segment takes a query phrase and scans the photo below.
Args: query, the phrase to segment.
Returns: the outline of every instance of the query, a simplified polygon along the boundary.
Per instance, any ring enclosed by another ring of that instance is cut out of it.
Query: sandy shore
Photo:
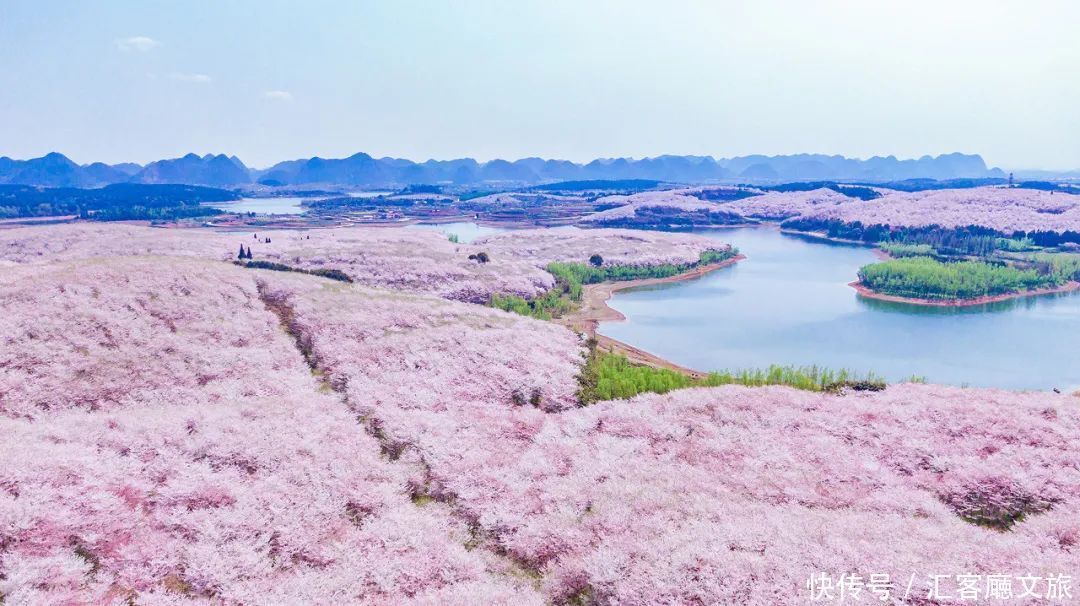
[[[991,296],[986,296],[969,299],[933,299],[911,298],[880,293],[871,290],[856,280],[848,285],[855,289],[860,296],[872,299],[918,305],[940,307],[964,307],[980,305],[1027,297],[1070,292],[1080,290],[1080,282],[1069,282],[1059,287],[1034,290]]]
[[[719,269],[730,266],[746,258],[742,254],[718,263],[700,266],[686,272],[665,278],[654,278],[585,285],[583,289],[582,304],[581,308],[554,321],[596,339],[598,348],[603,351],[623,354],[633,363],[674,370],[695,378],[705,377],[706,373],[680,366],[650,353],[617,340],[596,333],[600,321],[625,321],[625,316],[607,304],[612,295],[618,291],[638,287],[677,282],[697,278]]]

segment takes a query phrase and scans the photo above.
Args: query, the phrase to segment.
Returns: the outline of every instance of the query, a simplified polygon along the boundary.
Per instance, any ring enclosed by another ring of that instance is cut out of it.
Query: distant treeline
[[[757,187],[764,190],[781,192],[808,191],[823,188],[827,188],[849,196],[867,200],[878,198],[882,196],[874,187],[910,192],[947,189],[963,189],[1006,184],[1008,180],[1000,178],[963,178],[946,180],[924,179],[912,179],[883,182],[853,182],[819,181],[794,182],[775,185],[748,185],[744,187]],[[1080,193],[1080,188],[1047,181],[1024,181],[1014,186],[1021,189],[1032,189],[1050,191],[1060,191],[1068,193]]]
[[[860,183],[860,185],[874,185],[890,189],[909,192],[945,189],[965,189],[986,186],[1003,185],[1008,183],[1008,179],[998,178],[964,178],[962,179],[936,180],[932,179],[912,179],[880,183]],[[1080,193],[1080,187],[1048,181],[1025,181],[1013,184],[1015,188],[1051,191],[1060,191],[1068,193]]]
[[[435,184],[418,184],[410,184],[399,191],[399,193],[407,195],[412,194],[439,194],[443,193],[443,187]]]
[[[728,201],[733,201],[756,196],[761,194],[759,192],[738,187],[739,188],[728,188],[706,189],[690,194],[697,198],[706,201],[715,201],[719,202]]]
[[[384,196],[366,197],[341,196],[332,198],[315,200],[305,200],[304,205],[316,211],[340,211],[373,210],[392,208],[400,209],[414,206],[422,201],[414,199],[389,199]]]
[[[1017,187],[1024,189],[1030,189],[1046,191],[1059,191],[1065,193],[1080,194],[1080,185],[1062,184],[1046,181],[1026,181],[1018,184]]]
[[[580,191],[599,190],[642,191],[656,188],[662,183],[661,181],[645,179],[616,179],[614,180],[586,180],[564,181],[533,186],[531,189],[541,191]]]
[[[858,198],[864,200],[870,200],[878,198],[883,195],[872,188],[859,185],[842,184],[832,181],[814,181],[812,182],[799,182],[768,186],[763,186],[759,188],[767,191],[786,192],[811,191],[818,189],[826,188],[848,196]]]
[[[945,189],[966,189],[992,185],[999,185],[1007,183],[1007,179],[999,178],[964,178],[940,180],[923,178],[883,182],[857,182],[853,185],[876,186],[896,190],[910,192]]]
[[[172,219],[219,214],[221,210],[201,205],[201,203],[238,200],[241,196],[234,192],[215,188],[187,185],[114,184],[98,189],[58,188],[43,188],[21,185],[0,185],[0,218],[36,217],[74,215],[93,220]]]
[[[928,244],[942,254],[963,254],[985,256],[998,249],[1009,249],[1009,241],[1025,241],[1035,246],[1048,247],[1059,246],[1066,243],[1080,243],[1080,232],[1069,231],[1059,232],[1034,231],[1030,232],[1018,231],[1008,234],[989,228],[975,225],[953,228],[946,228],[935,225],[919,227],[894,227],[879,224],[865,225],[858,221],[849,223],[836,219],[824,219],[797,217],[784,221],[780,226],[792,230],[823,233],[833,238],[860,241],[868,243],[892,242],[908,244]]]
[[[218,215],[227,212],[220,209],[196,204],[182,204],[175,206],[144,206],[140,205],[128,206],[112,206],[93,211],[84,211],[79,214],[80,218],[98,221],[115,221],[134,220],[169,221]]]

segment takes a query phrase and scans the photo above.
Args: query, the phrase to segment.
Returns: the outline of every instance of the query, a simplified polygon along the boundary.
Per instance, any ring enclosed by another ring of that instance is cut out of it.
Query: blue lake
[[[452,222],[448,223],[428,224],[414,224],[406,226],[407,229],[426,229],[439,231],[448,235],[452,234],[458,237],[459,242],[464,243],[469,243],[479,238],[486,236],[508,231],[507,228],[494,227],[482,225],[472,222]]]
[[[1080,293],[1035,297],[970,308],[932,308],[864,299],[848,286],[861,266],[877,260],[869,248],[839,245],[783,234],[771,227],[710,230],[703,235],[734,244],[748,259],[695,280],[618,292],[609,303],[629,318],[626,322],[602,322],[600,332],[690,368],[705,370],[762,367],[772,364],[824,366],[874,372],[892,381],[916,375],[936,383],[1021,389],[1080,389]]]
[[[303,198],[295,197],[276,197],[272,198],[245,198],[235,201],[206,203],[206,205],[229,212],[238,213],[250,213],[274,215],[301,214],[304,210],[301,205]]]

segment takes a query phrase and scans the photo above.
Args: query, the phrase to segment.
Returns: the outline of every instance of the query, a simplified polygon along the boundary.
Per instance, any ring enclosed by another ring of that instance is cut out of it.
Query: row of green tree
[[[545,269],[555,277],[556,285],[541,296],[528,299],[514,295],[493,295],[489,303],[492,307],[545,320],[561,316],[575,309],[582,299],[583,285],[612,281],[623,281],[652,278],[665,278],[680,274],[699,266],[719,263],[737,255],[737,249],[710,250],[701,253],[697,262],[685,264],[665,264],[642,266],[615,264],[606,264],[600,255],[593,255],[588,263],[564,262],[554,262],[547,265]]]
[[[255,269],[261,269],[275,271],[299,273],[322,277],[342,282],[351,283],[353,282],[352,278],[342,271],[337,269],[328,269],[324,268],[314,269],[307,269],[295,267],[285,264],[275,262],[260,260],[254,260],[252,261],[234,261],[235,264],[248,268]],[[251,259],[251,253],[249,248],[244,258]]]
[[[729,371],[712,372],[700,378],[694,378],[678,371],[633,364],[624,355],[599,351],[593,346],[580,379],[579,400],[585,405],[604,400],[629,398],[641,393],[665,393],[672,390],[693,387],[709,387],[725,385],[763,386],[770,385],[783,385],[805,390],[837,392],[845,389],[878,391],[886,387],[884,380],[871,373],[861,375],[845,370],[832,370],[816,366],[799,367],[772,365],[765,369],[745,369]]]
[[[882,242],[879,247],[892,257],[897,258],[921,256],[927,257],[935,255],[937,251],[928,244],[914,244],[898,242]]]
[[[166,184],[114,184],[102,188],[94,189],[62,188],[42,188],[20,185],[0,185],[0,218],[77,215],[84,219],[103,220],[126,220],[133,219],[168,220],[218,214],[223,211],[202,204],[209,202],[231,201],[241,199],[236,192],[201,186]]]
[[[1020,292],[1058,285],[1071,278],[1066,275],[1064,266],[1046,261],[1041,271],[1036,267],[1026,268],[976,261],[943,262],[927,257],[908,257],[864,266],[858,271],[859,282],[873,291],[891,295],[913,298],[938,299],[966,299]]]
[[[887,225],[876,224],[867,226],[858,221],[848,223],[834,219],[821,219],[796,217],[782,222],[783,228],[801,231],[823,233],[832,238],[859,241],[874,244],[885,242],[897,244],[928,245],[940,254],[988,256],[999,248],[999,241],[1004,235],[992,229],[974,225],[965,227],[947,228],[936,226],[894,228]]]
[[[141,220],[160,221],[170,221],[182,219],[214,216],[226,212],[220,209],[207,206],[193,205],[178,205],[174,206],[151,207],[145,206],[116,206],[99,209],[91,212],[86,209],[82,209],[79,214],[80,218],[101,221]]]
[[[946,228],[935,225],[918,227],[893,227],[881,224],[865,225],[858,221],[849,223],[836,219],[795,217],[782,222],[782,228],[799,231],[821,233],[833,238],[858,241],[874,244],[885,242],[908,244],[927,244],[941,255],[962,255],[989,256],[999,250],[1012,251],[1029,249],[1033,247],[1054,247],[1072,243],[1080,243],[1080,232],[1069,231],[1059,232],[1034,231],[1030,232],[1018,231],[1008,234],[978,225],[950,228]]]
[[[593,255],[588,263],[558,262],[551,263],[545,268],[567,292],[575,291],[579,293],[581,285],[599,283],[607,281],[622,281],[653,278],[664,278],[674,276],[699,266],[719,263],[732,258],[739,253],[736,248],[706,250],[701,253],[697,262],[682,264],[633,265],[615,264],[606,264],[600,255]],[[574,298],[579,301],[580,295]]]
[[[1080,254],[1054,253],[1038,253],[1027,257],[1027,263],[1041,275],[1048,275],[1053,276],[1055,280],[1062,282],[1067,281],[1080,281]]]

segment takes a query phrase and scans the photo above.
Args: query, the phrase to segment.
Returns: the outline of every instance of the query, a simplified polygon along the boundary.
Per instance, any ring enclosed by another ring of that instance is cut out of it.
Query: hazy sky
[[[112,0],[108,2],[3,0],[0,4],[0,154],[25,159],[57,149],[79,161],[145,161],[192,152],[234,152],[253,167],[304,156],[343,157],[359,151],[415,159],[553,157],[582,161],[596,157],[677,154],[737,155],[809,152],[910,157],[954,151],[981,153],[990,164],[1010,168],[1080,168],[1080,3],[1071,1],[907,0],[692,2],[485,1],[285,2]]]

